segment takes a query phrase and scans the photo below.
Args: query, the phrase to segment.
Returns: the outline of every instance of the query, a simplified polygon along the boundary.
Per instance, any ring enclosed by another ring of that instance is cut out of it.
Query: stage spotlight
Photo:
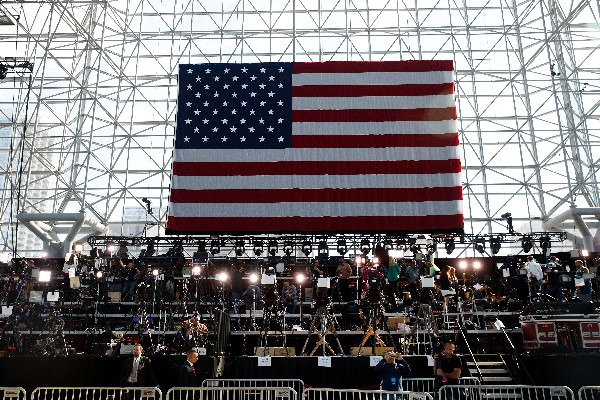
[[[319,242],[318,247],[318,253],[319,257],[328,257],[329,255],[329,250],[327,242],[324,240],[323,240]]]
[[[283,251],[286,256],[291,256],[294,250],[294,246],[293,242],[289,241],[285,241],[287,242],[284,242]]]
[[[213,255],[219,254],[221,250],[220,245],[220,241],[215,239],[212,239],[210,243],[210,253]]]
[[[101,271],[97,271],[96,276],[96,278],[101,279],[103,276],[103,272]]]
[[[343,256],[347,253],[348,249],[347,243],[345,239],[339,239],[337,242],[337,252],[342,256]]]
[[[263,251],[264,242],[261,240],[255,240],[253,246],[253,251],[256,256],[259,257],[261,256],[264,250]]]
[[[40,272],[39,270],[38,281],[39,282],[50,282],[51,278],[51,271],[47,270],[41,270]]]
[[[433,254],[437,252],[437,242],[434,238],[430,245],[427,246],[427,250],[429,254]]]
[[[128,251],[127,242],[125,241],[121,241],[119,244],[119,248],[117,251],[117,256],[121,258],[124,257],[125,257],[128,255]]]
[[[445,240],[445,244],[444,246],[447,253],[447,254],[451,254],[455,249],[456,245],[454,241],[454,238],[448,238]]]
[[[458,264],[459,268],[464,270],[465,269],[466,269],[468,264],[466,260],[460,260]]]
[[[544,254],[546,254],[547,250],[552,247],[551,244],[551,238],[547,235],[545,235],[540,238],[540,246],[542,249]]]
[[[241,257],[245,252],[245,244],[244,240],[239,240],[235,241],[235,252],[236,256]]]
[[[297,275],[296,273],[295,279],[297,283],[301,284],[305,281],[306,277],[303,273],[298,273]]]
[[[275,256],[278,250],[278,246],[277,241],[273,240],[272,240],[268,242],[268,252],[271,256]]]
[[[112,253],[114,253],[115,249],[115,243],[112,241],[107,241],[106,244],[106,250],[112,257]]]
[[[360,266],[362,264],[364,264],[364,260],[363,256],[356,256],[355,260],[355,264],[356,262],[357,266]]]
[[[387,251],[392,250],[393,248],[393,243],[391,239],[387,238],[383,241],[383,248]]]
[[[481,263],[478,261],[474,261],[473,264],[473,268],[477,270],[481,268]]]
[[[586,258],[589,256],[589,251],[584,249],[579,251],[581,252],[580,253],[581,257]]]
[[[251,273],[249,276],[249,278],[250,282],[254,284],[258,282],[258,275],[255,273]]]
[[[206,252],[207,244],[208,243],[204,240],[200,240],[198,243],[198,248],[197,252]]]
[[[145,256],[149,257],[153,255],[155,252],[155,245],[153,241],[149,241],[146,249]]]
[[[378,264],[380,261],[378,257],[373,257],[372,259],[372,263],[374,264]]]
[[[529,253],[532,250],[533,244],[532,240],[530,236],[526,236],[522,238],[522,248],[525,253]]]
[[[308,257],[312,252],[312,244],[310,240],[304,240],[301,245],[301,250],[306,257]]]
[[[509,233],[512,234],[514,233],[513,223],[512,218],[512,214],[509,212],[507,212],[501,215],[501,217],[502,219],[507,221],[507,228]]]
[[[83,243],[79,242],[75,242],[72,248],[75,253],[81,253],[83,250]]]
[[[475,239],[475,248],[480,254],[484,254],[485,252],[485,239],[480,237],[479,237]]]
[[[192,274],[196,276],[200,275],[201,271],[201,267],[199,265],[195,265],[192,269]]]
[[[370,252],[371,248],[369,240],[365,238],[366,239],[362,239],[360,245],[360,249],[363,255],[365,255],[365,256]]]
[[[498,254],[501,248],[501,239],[498,237],[491,237],[490,240],[490,246],[492,254],[494,255]]]
[[[154,269],[152,270],[152,274],[154,277],[158,277],[159,273],[159,270],[158,269]]]
[[[221,272],[220,272],[215,276],[216,280],[217,280],[222,283],[227,281],[229,277],[227,273],[223,271]]]

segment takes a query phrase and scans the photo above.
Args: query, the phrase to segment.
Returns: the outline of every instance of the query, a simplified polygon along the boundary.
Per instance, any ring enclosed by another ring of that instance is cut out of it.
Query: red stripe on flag
[[[174,231],[205,233],[275,233],[300,231],[305,232],[387,232],[391,231],[398,232],[430,232],[455,231],[464,225],[464,219],[462,214],[440,216],[432,215],[400,217],[388,216],[340,217],[271,217],[249,218],[231,217],[227,218],[221,217],[202,218],[196,217],[168,217],[168,229]]]
[[[414,84],[392,85],[314,85],[292,86],[292,97],[352,97],[375,96],[417,96],[446,95],[454,93],[454,83],[444,83],[442,84]]]
[[[424,174],[447,173],[457,173],[461,171],[460,159],[451,159],[449,160],[436,160],[370,161],[293,161],[257,162],[173,162],[173,175],[182,176],[245,176],[268,175],[350,175],[373,174]]]
[[[297,62],[292,64],[292,74],[305,73],[351,73],[374,72],[421,72],[444,71],[454,71],[453,61],[449,60],[428,60],[420,61],[387,61],[383,62],[379,61],[351,62],[344,61],[336,62],[321,62],[311,63]]]
[[[372,135],[368,134],[358,135],[292,135],[292,147],[297,148],[376,148],[399,147],[439,147],[458,146],[458,133],[446,133],[444,134],[404,134],[400,135],[390,134]]]
[[[394,121],[434,121],[455,120],[457,116],[455,107],[449,107],[445,108],[427,108],[405,109],[361,109],[339,110],[292,110],[292,122],[371,122]]]
[[[435,188],[417,188],[339,189],[328,188],[316,189],[234,189],[228,190],[225,197],[222,190],[197,190],[175,189],[171,191],[170,202],[175,203],[248,203],[311,202],[418,202],[429,201],[433,198],[437,201],[447,201],[462,200],[462,187],[437,187]]]

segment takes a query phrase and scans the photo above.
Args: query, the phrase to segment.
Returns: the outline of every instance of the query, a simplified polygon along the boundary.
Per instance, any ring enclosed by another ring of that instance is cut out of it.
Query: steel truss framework
[[[452,254],[458,246],[471,246],[484,256],[496,256],[504,245],[516,245],[528,253],[536,247],[547,249],[566,241],[566,233],[531,232],[526,234],[465,235],[368,235],[360,234],[314,235],[235,236],[223,235],[218,236],[140,237],[114,236],[92,236],[88,238],[89,245],[94,249],[102,251],[104,255],[109,256],[116,254],[132,254],[148,261],[160,257],[179,258],[177,257],[193,258],[196,253],[210,253],[214,256],[238,257],[242,259],[265,258],[278,256],[297,257],[318,257],[341,256],[348,257],[360,255],[364,256],[381,254],[380,249],[425,254],[437,254],[439,246],[447,250],[441,254]]]
[[[0,1],[0,54],[33,63],[32,72],[11,70],[0,84],[0,171],[2,179],[0,205],[2,245],[23,255],[41,248],[41,242],[17,225],[17,213],[81,213],[107,227],[112,235],[162,234],[166,219],[177,94],[177,67],[179,63],[353,60],[453,59],[456,67],[456,100],[459,113],[459,132],[462,149],[465,231],[476,236],[506,229],[501,214],[511,211],[516,231],[525,232],[541,231],[543,222],[572,207],[600,207],[596,174],[600,152],[599,3],[592,0],[481,1],[455,0],[291,0],[233,0],[227,1],[169,0],[90,1],[84,0],[13,1]],[[58,236],[68,229],[51,221],[46,228]],[[574,226],[563,227],[574,234]]]

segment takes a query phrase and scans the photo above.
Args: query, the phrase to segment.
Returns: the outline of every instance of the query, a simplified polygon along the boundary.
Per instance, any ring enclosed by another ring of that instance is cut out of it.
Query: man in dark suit
[[[135,344],[132,351],[133,357],[126,360],[123,366],[120,378],[120,385],[126,387],[152,387],[157,386],[157,380],[149,358],[142,355],[143,350],[141,344]]]
[[[194,367],[194,363],[198,360],[198,353],[194,350],[189,350],[187,353],[187,359],[180,368],[179,373],[179,378],[178,387],[192,387],[197,386],[196,372]]]

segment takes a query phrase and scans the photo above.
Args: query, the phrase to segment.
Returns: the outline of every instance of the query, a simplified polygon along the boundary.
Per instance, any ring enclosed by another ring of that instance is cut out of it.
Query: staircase
[[[490,385],[506,385],[515,384],[512,376],[507,366],[500,355],[496,354],[475,354],[474,357],[481,373],[481,384]],[[479,377],[477,367],[473,361],[467,361],[467,367],[472,377]]]

